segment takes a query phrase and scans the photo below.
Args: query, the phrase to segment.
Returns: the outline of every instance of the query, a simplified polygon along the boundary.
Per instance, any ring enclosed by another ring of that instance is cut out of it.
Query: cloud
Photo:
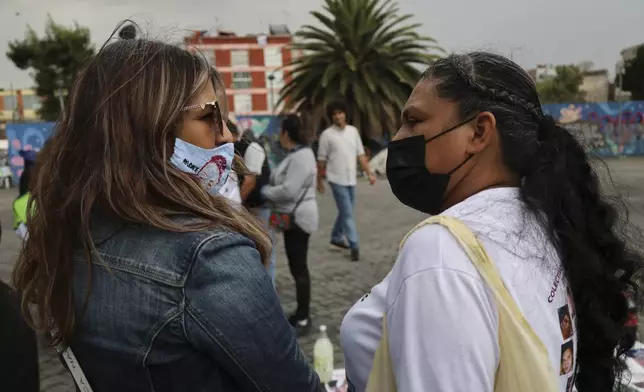
[[[594,0],[538,1],[524,0],[490,0],[483,2],[476,0],[444,1],[400,0],[399,5],[402,12],[414,14],[417,21],[423,24],[420,32],[438,39],[440,45],[450,51],[481,49],[490,50],[510,56],[525,67],[541,63],[574,63],[590,59],[598,67],[613,70],[621,48],[644,41],[644,25],[640,21],[640,15],[644,15],[644,2],[617,0],[610,2]],[[75,21],[90,28],[94,42],[99,46],[108,38],[118,23],[127,17],[136,20],[150,36],[173,42],[180,42],[190,29],[208,29],[215,31],[218,27],[241,34],[267,32],[269,24],[287,23],[293,32],[302,24],[315,22],[308,11],[321,9],[323,0],[301,0],[292,2],[285,0],[193,0],[189,1],[169,0],[141,0],[136,2],[121,0],[88,0],[84,1],[42,0],[0,0],[0,46],[5,47],[10,40],[23,38],[27,23],[42,32],[48,12],[57,23],[70,24]],[[0,88],[7,88],[11,82],[16,87],[29,87],[32,82],[27,72],[16,69],[4,56],[0,56]]]

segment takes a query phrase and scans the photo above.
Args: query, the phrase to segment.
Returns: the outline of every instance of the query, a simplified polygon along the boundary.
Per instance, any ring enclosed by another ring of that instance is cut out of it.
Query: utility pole
[[[58,97],[60,108],[61,114],[64,118],[65,111],[63,94],[63,89],[64,83],[62,79],[58,78],[56,82],[57,86],[57,90],[56,91],[55,96]]]
[[[524,50],[525,48],[525,46],[514,46],[509,48],[510,60],[514,62],[515,52],[520,52]]]
[[[619,94],[620,95],[616,97],[619,104],[618,115],[616,131],[619,131],[621,127],[622,117],[622,102],[623,100],[621,96],[622,95],[623,79],[624,68],[624,64],[622,60],[620,60],[617,66],[617,81]]]
[[[16,123],[19,117],[18,108],[18,97],[17,90],[14,90],[14,86],[12,82],[10,84],[10,88],[12,99],[12,105],[11,109],[12,117],[12,122]]]

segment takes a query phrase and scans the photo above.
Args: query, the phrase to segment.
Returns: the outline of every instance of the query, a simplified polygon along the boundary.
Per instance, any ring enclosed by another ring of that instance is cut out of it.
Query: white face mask
[[[173,165],[183,172],[197,176],[203,185],[211,194],[215,195],[226,182],[231,171],[234,154],[234,145],[231,143],[227,143],[212,149],[204,149],[186,142],[177,138],[175,142],[174,152],[170,160]]]

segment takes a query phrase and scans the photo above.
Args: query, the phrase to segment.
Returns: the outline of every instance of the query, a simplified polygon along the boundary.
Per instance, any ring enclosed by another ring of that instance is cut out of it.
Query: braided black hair
[[[503,56],[482,52],[460,55],[451,55],[434,63],[422,76],[435,84],[438,96],[458,104],[461,120],[483,111],[489,111],[495,115],[505,165],[521,179],[520,189],[521,197],[527,208],[546,230],[561,259],[567,281],[571,289],[577,312],[578,350],[575,383],[579,391],[612,391],[614,386],[621,386],[621,375],[625,368],[622,356],[629,347],[624,342],[624,326],[628,310],[624,291],[639,292],[635,277],[639,278],[644,266],[644,257],[633,249],[636,232],[629,223],[623,203],[608,199],[602,194],[599,177],[591,165],[586,152],[578,140],[566,129],[557,125],[551,117],[544,115],[534,81],[523,69]]]

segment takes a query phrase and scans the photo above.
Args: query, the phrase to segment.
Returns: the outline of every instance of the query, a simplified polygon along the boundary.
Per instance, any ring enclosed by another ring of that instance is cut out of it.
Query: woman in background
[[[272,211],[293,216],[293,220],[283,232],[285,247],[290,271],[295,281],[297,309],[289,318],[290,323],[296,330],[299,337],[305,335],[311,330],[310,306],[311,284],[307,261],[310,235],[318,229],[318,210],[315,187],[315,179],[317,174],[316,161],[312,150],[308,145],[308,137],[299,117],[295,115],[287,115],[282,122],[279,141],[281,145],[288,153],[272,173],[269,185],[265,186],[261,189],[262,197],[273,205]]]

